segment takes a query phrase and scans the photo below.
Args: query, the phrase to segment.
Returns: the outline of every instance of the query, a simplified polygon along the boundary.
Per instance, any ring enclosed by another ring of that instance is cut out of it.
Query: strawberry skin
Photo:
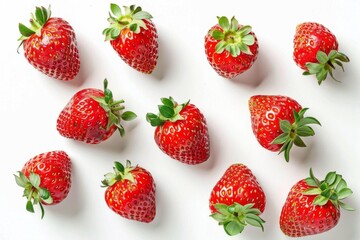
[[[158,36],[156,28],[153,22],[149,19],[153,18],[149,13],[142,11],[141,7],[136,7],[133,5],[129,7],[124,7],[124,12],[117,4],[111,4],[111,11],[109,19],[110,27],[105,29],[103,32],[106,38],[105,40],[109,40],[112,47],[116,51],[123,61],[133,68],[141,72],[148,74],[152,73],[156,66],[158,57]]]
[[[328,73],[334,80],[333,71],[336,65],[340,66],[344,71],[342,62],[349,62],[349,58],[345,54],[338,52],[338,42],[335,35],[327,28],[321,24],[314,22],[305,22],[297,25],[295,35],[293,40],[294,44],[293,58],[295,62],[301,69],[305,70],[304,75],[315,74],[320,85],[326,78]]]
[[[49,152],[45,152],[35,156],[26,162],[18,176],[15,175],[15,179],[18,185],[25,188],[24,194],[28,199],[27,210],[34,213],[33,205],[39,203],[42,211],[42,218],[44,215],[44,210],[42,205],[54,205],[59,203],[65,199],[70,191],[71,183],[71,162],[69,156],[63,151],[53,151]]]
[[[340,217],[340,207],[351,211],[353,209],[341,201],[351,195],[352,191],[348,188],[346,183],[342,176],[332,172],[328,173],[325,179],[321,182],[313,176],[312,170],[310,170],[310,177],[299,181],[292,187],[289,193],[281,212],[280,221],[280,227],[284,234],[291,237],[300,237],[322,233],[327,231],[335,227],[339,221]]]
[[[49,77],[65,81],[74,79],[78,74],[80,67],[80,61],[76,38],[74,30],[68,22],[61,18],[50,17],[51,13],[50,9],[47,10],[42,7],[36,7],[36,18],[31,18],[32,28],[28,28],[21,24],[19,24],[19,30],[22,35],[19,40],[21,40],[23,45],[25,57],[32,66]]]
[[[109,208],[121,216],[125,218],[147,223],[151,222],[155,217],[156,213],[155,190],[156,188],[154,180],[150,172],[143,168],[138,166],[132,167],[130,162],[128,160],[125,168],[120,162],[115,162],[114,173],[109,173],[105,175],[105,180],[102,181],[104,187],[107,187],[105,193],[105,200]]]
[[[78,91],[70,100],[58,116],[57,123],[57,129],[60,134],[65,137],[92,144],[97,144],[106,140],[118,129],[122,137],[124,135],[125,131],[120,122],[122,120],[129,121],[135,118],[136,114],[128,111],[123,113],[119,112],[125,108],[121,104],[124,100],[117,101],[113,101],[111,92],[107,87],[107,81],[105,78],[104,85],[104,90],[89,88]]]
[[[213,188],[210,196],[209,205],[213,218],[219,222],[219,225],[223,225],[225,230],[228,235],[234,235],[242,232],[245,226],[248,224],[263,228],[264,221],[258,216],[264,211],[266,203],[266,198],[264,192],[261,187],[256,178],[248,167],[242,164],[232,164],[225,172],[223,175]]]
[[[151,113],[147,113],[147,121],[151,123],[152,126],[156,127],[154,137],[156,143],[163,152],[172,158],[184,163],[192,165],[199,164],[206,161],[210,155],[210,141],[205,117],[196,106],[188,102],[184,104],[177,104],[171,97],[161,99],[164,104],[159,106],[159,116]]]
[[[232,79],[250,68],[257,58],[258,52],[258,42],[255,34],[251,31],[251,27],[238,24],[237,20],[233,17],[230,23],[226,17],[221,17],[218,24],[212,27],[205,36],[205,51],[208,61],[215,71],[221,76],[228,79]]]
[[[300,147],[304,147],[306,146],[300,137],[311,136],[315,134],[312,128],[306,125],[311,124],[321,124],[318,120],[312,117],[304,117],[304,113],[309,109],[305,108],[302,108],[298,102],[290,97],[278,95],[255,95],[250,97],[248,104],[251,118],[252,129],[255,136],[261,146],[271,151],[277,151],[284,152],[286,161],[289,161],[289,152],[293,144]]]

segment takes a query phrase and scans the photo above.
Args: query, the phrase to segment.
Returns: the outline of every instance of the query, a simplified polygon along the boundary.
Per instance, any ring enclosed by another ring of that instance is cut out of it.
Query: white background
[[[138,240],[151,239],[162,240],[209,239],[260,239],[264,240],[289,239],[280,232],[278,221],[282,205],[292,185],[308,175],[310,166],[319,178],[323,178],[327,172],[335,170],[345,178],[355,193],[346,201],[358,210],[354,212],[343,211],[338,226],[327,233],[305,239],[350,240],[360,239],[359,220],[359,205],[360,182],[359,165],[360,73],[359,17],[360,1],[306,0],[296,2],[283,0],[265,1],[178,1],[157,0],[132,2],[128,0],[116,3],[123,5],[138,4],[154,16],[153,21],[157,27],[159,38],[159,59],[157,67],[152,75],[145,75],[127,66],[118,56],[101,34],[107,23],[110,1],[50,1],[0,1],[2,28],[0,50],[1,162],[0,239],[127,239]],[[53,16],[65,18],[76,31],[81,60],[80,75],[73,81],[67,82],[51,79],[34,69],[24,58],[22,48],[17,55],[18,22],[26,23],[36,6],[51,4]],[[139,116],[134,122],[125,124],[127,135],[122,140],[117,133],[100,145],[89,145],[61,137],[56,130],[56,119],[61,110],[73,94],[81,89],[89,87],[102,88],[102,80],[107,77],[115,97],[125,99],[127,109],[135,111]],[[252,132],[247,102],[250,96],[256,94],[280,94],[292,97],[305,107],[310,107],[308,113],[321,121],[323,127],[315,126],[316,136],[304,140],[309,146],[305,149],[294,149],[289,164],[283,160],[283,156],[263,149],[256,140]],[[146,112],[156,112],[161,97],[171,96],[180,102],[190,99],[203,113],[207,119],[211,142],[211,157],[207,162],[196,166],[188,166],[171,159],[160,151],[153,140],[154,129],[145,121]],[[250,227],[243,232],[242,236],[228,237],[209,216],[208,199],[213,186],[230,165],[238,162],[246,164],[257,177],[267,195],[267,206],[262,216],[266,221],[265,232]],[[34,215],[25,211],[26,199],[21,197],[23,191],[16,185],[12,174],[21,169],[26,161],[39,153],[58,149],[65,150],[71,157],[73,165],[72,188],[67,198],[61,204],[46,208],[45,218],[41,221],[39,208]],[[113,161],[123,161],[127,159],[146,168],[153,174],[156,183],[157,214],[153,223],[147,224],[127,220],[113,213],[104,202],[104,189],[100,186],[103,175],[112,170]],[[235,80],[227,80],[217,75],[207,62],[203,47],[205,34],[210,27],[217,23],[216,16],[236,16],[240,23],[252,25],[260,46],[258,59],[250,70]],[[348,55],[352,62],[345,65],[345,72],[335,71],[341,83],[328,79],[319,87],[314,77],[302,76],[302,72],[292,60],[292,42],[296,24],[306,21],[316,21],[323,24],[337,35],[340,50]]]

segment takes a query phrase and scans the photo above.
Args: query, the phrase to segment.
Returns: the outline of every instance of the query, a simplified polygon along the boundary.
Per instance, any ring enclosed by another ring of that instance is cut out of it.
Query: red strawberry
[[[136,114],[130,111],[120,112],[125,108],[120,104],[124,103],[124,100],[114,101],[112,93],[107,87],[108,83],[106,79],[104,81],[104,90],[89,88],[78,91],[67,104],[61,112],[57,120],[57,130],[62,136],[84,142],[93,144],[97,144],[108,139],[118,128],[121,136],[125,135],[125,130],[121,124],[121,120],[129,121],[135,118]]]
[[[109,173],[105,175],[105,179],[102,181],[103,187],[107,187],[105,194],[105,200],[110,209],[111,209],[118,214],[128,219],[149,223],[155,218],[156,213],[155,190],[156,186],[153,178],[150,172],[143,168],[138,166],[132,167],[130,161],[126,161],[126,168],[120,162],[115,162],[114,173]]]
[[[159,105],[159,114],[148,113],[146,117],[148,122],[153,126],[156,127],[154,139],[157,144],[162,151],[172,158],[184,163],[193,165],[201,163],[207,160],[210,155],[210,147],[209,136],[205,117],[196,106],[188,102],[180,105],[171,97],[169,98],[162,98],[161,100],[164,105]]]
[[[312,117],[303,117],[308,108],[302,108],[298,102],[289,97],[276,95],[254,95],[249,100],[249,107],[253,132],[259,143],[265,148],[271,151],[280,151],[279,153],[284,152],[285,159],[289,162],[289,153],[293,145],[301,147],[307,147],[301,138],[302,137],[313,136],[315,133],[313,129],[307,125],[312,124],[316,124],[321,125],[319,121]]]
[[[328,73],[335,80],[336,80],[333,75],[333,71],[336,65],[340,66],[344,72],[344,70],[342,62],[349,62],[349,58],[344,54],[338,51],[338,43],[334,34],[324,26],[318,23],[312,22],[304,22],[296,26],[296,32],[294,38],[294,48],[293,57],[295,62],[301,69],[305,70],[304,75],[316,74],[319,86],[326,78]]]
[[[266,203],[266,197],[258,181],[249,168],[242,164],[234,164],[229,167],[221,178],[214,187],[211,193],[209,206],[212,214],[211,216],[223,226],[226,233],[232,236],[242,232],[245,226],[249,224],[263,229],[263,224],[265,221],[258,216],[264,211]]]
[[[342,176],[333,172],[328,173],[324,181],[319,181],[313,174],[310,168],[310,177],[299,181],[291,189],[282,210],[280,218],[280,227],[284,234],[293,237],[300,237],[317,234],[327,231],[336,226],[340,218],[340,207],[347,210],[355,210],[342,201],[353,193],[347,186],[347,182],[342,178]]]
[[[71,162],[69,156],[63,151],[52,151],[40,154],[34,157],[27,162],[19,172],[19,176],[15,176],[16,183],[20,186],[24,188],[24,192],[23,196],[27,198],[27,202],[26,209],[30,212],[34,212],[33,205],[38,204],[40,205],[43,219],[44,213],[43,205],[54,205],[59,203],[67,197],[71,186]]]
[[[151,20],[152,16],[148,12],[142,11],[141,7],[135,7],[135,5],[131,5],[130,7],[124,6],[122,11],[120,7],[115,4],[110,4],[111,11],[110,16],[108,19],[110,26],[103,31],[106,41],[110,39],[110,43],[114,49],[119,55],[128,65],[141,72],[149,74],[153,71],[157,63],[158,55],[158,37],[155,25]]]
[[[225,78],[232,79],[250,68],[256,59],[258,54],[258,44],[257,39],[250,26],[246,25],[244,26],[239,24],[235,17],[232,18],[230,24],[228,18],[223,16],[218,19],[218,24],[214,26],[210,29],[205,37],[205,51],[209,63],[219,75]]]
[[[75,78],[79,71],[80,67],[80,63],[75,34],[73,29],[68,22],[61,18],[51,17],[50,6],[48,10],[43,7],[36,7],[35,16],[32,13],[32,18],[30,19],[31,27],[29,28],[20,23],[19,28],[20,32],[22,35],[19,39],[23,45],[25,56],[29,63],[38,70],[50,77],[61,80],[71,80]]]

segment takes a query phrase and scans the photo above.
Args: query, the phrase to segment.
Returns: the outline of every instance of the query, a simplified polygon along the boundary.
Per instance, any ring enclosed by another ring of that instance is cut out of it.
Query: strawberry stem
[[[311,168],[310,169],[310,177],[306,178],[305,180],[309,187],[308,189],[303,192],[303,195],[311,195],[315,196],[313,203],[313,205],[317,205],[322,206],[328,203],[330,200],[334,206],[342,208],[349,211],[354,211],[355,209],[351,207],[342,201],[343,200],[348,197],[353,193],[351,189],[347,187],[347,183],[340,175],[335,172],[329,172],[326,176],[324,180],[320,181],[315,177]]]
[[[27,198],[26,209],[28,211],[34,213],[34,205],[39,204],[41,211],[41,219],[43,219],[45,211],[42,205],[42,201],[48,204],[52,204],[53,200],[48,190],[40,187],[41,181],[40,177],[39,175],[32,172],[30,174],[29,178],[24,175],[21,171],[18,172],[19,176],[15,175],[15,180],[18,186],[24,188],[23,196]]]
[[[290,156],[290,151],[293,145],[300,147],[306,147],[306,145],[300,137],[305,137],[312,136],[315,134],[314,130],[308,124],[316,124],[321,126],[321,124],[316,118],[312,117],[303,117],[308,108],[303,108],[298,112],[293,109],[293,113],[295,120],[292,124],[287,120],[280,120],[280,128],[283,133],[281,134],[272,141],[272,144],[281,144],[282,146],[278,154],[284,152],[285,161],[289,162]]]
[[[113,126],[116,126],[122,138],[125,134],[125,130],[123,126],[121,124],[121,120],[130,121],[136,118],[137,116],[134,112],[130,111],[127,111],[123,113],[120,112],[126,108],[121,104],[125,102],[124,100],[118,100],[114,101],[113,99],[113,95],[110,89],[108,89],[108,83],[107,79],[104,79],[104,97],[97,97],[93,96],[92,98],[99,103],[104,110],[107,114],[108,116],[108,120],[107,129],[109,129]]]
[[[217,211],[209,216],[218,221],[219,225],[223,226],[225,231],[228,235],[233,236],[241,233],[248,224],[256,227],[260,227],[264,231],[263,223],[264,225],[265,221],[258,216],[262,213],[259,209],[253,208],[254,204],[250,203],[245,205],[244,206],[240,204],[235,202],[235,203],[229,206],[225,204],[218,203],[213,205]]]

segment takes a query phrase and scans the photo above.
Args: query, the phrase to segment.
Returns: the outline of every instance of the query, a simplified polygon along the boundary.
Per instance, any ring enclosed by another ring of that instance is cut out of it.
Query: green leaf
[[[213,205],[216,210],[220,213],[224,215],[228,215],[229,213],[228,209],[228,205],[219,203],[217,204],[215,204]]]
[[[22,36],[26,37],[30,37],[31,35],[35,34],[35,31],[32,30],[27,27],[21,23],[19,23],[19,30]]]
[[[217,30],[217,29],[213,31],[211,35],[215,40],[223,40],[225,36],[223,32],[219,30]]]
[[[121,163],[116,161],[115,163],[114,161],[115,168],[117,171],[123,174],[125,170],[124,165],[123,167],[123,163],[122,165]]]
[[[289,135],[287,133],[283,133],[281,134],[272,141],[272,144],[283,144],[289,139]]]
[[[219,22],[220,27],[225,31],[228,31],[229,30],[229,26],[230,26],[228,18],[224,16],[220,17],[218,22]]]
[[[308,178],[305,179],[305,180],[307,184],[311,187],[318,187],[318,186],[315,180],[310,177]]]
[[[321,194],[321,189],[317,188],[310,188],[306,190],[301,194],[306,195],[317,195]]]
[[[122,16],[122,12],[121,9],[117,4],[111,3],[110,6],[111,11],[114,16],[118,18],[120,18]]]
[[[44,26],[44,24],[46,20],[45,21],[45,16],[43,15],[42,8],[38,7],[36,7],[35,13],[36,19],[42,27],[43,24]]]
[[[307,117],[303,118],[297,123],[298,127],[301,127],[305,125],[312,124],[317,124],[321,126],[321,124],[316,118],[312,117]]]
[[[243,26],[239,29],[238,34],[240,34],[242,36],[248,35],[251,31],[252,29],[252,27],[248,25],[244,25],[246,26]]]
[[[27,184],[26,185],[27,181],[26,182],[20,177],[14,174],[15,180],[18,186],[25,188]]]
[[[224,222],[227,218],[228,217],[224,215],[219,213],[214,213],[210,215],[213,219],[219,222]]]
[[[241,43],[238,44],[238,46],[241,51],[242,52],[249,55],[253,55],[248,45],[245,44],[241,42]]]
[[[117,39],[119,37],[121,30],[118,28],[112,28],[110,32],[111,39]]]
[[[306,66],[308,70],[308,74],[306,75],[315,74],[319,72],[323,70],[322,69],[324,68],[324,65],[316,63],[307,63]]]
[[[307,126],[303,126],[299,127],[296,131],[296,134],[299,136],[304,137],[313,136],[315,133],[313,129],[311,127]]]
[[[250,46],[254,44],[255,43],[255,39],[253,35],[249,34],[250,35],[247,35],[242,38],[242,42],[247,45]]]
[[[174,108],[174,103],[171,99],[167,98],[161,98],[161,102],[165,105],[171,108]]]
[[[239,24],[236,18],[234,17],[231,18],[230,30],[235,32],[238,28],[239,26]]]
[[[225,49],[227,45],[228,44],[224,41],[221,41],[217,43],[215,49],[216,53],[221,54]]]
[[[321,84],[321,82],[325,80],[327,76],[328,71],[324,69],[321,70],[321,71],[316,74],[317,80],[318,78],[318,83]]]
[[[156,119],[151,119],[150,123],[152,127],[153,126],[154,127],[163,125],[165,122],[165,121],[158,118],[154,118]]]
[[[336,172],[330,172],[326,175],[325,180],[329,185],[332,185],[336,180]]]
[[[175,114],[174,109],[165,105],[160,105],[159,107],[159,111],[162,116],[166,118],[172,118],[174,115]]]
[[[341,201],[339,201],[339,203],[340,207],[344,209],[345,210],[350,211],[354,211],[356,210],[347,204]]]
[[[30,212],[34,213],[34,208],[32,202],[29,200],[28,199],[26,206],[26,210]]]
[[[303,141],[299,136],[296,136],[294,140],[294,144],[299,147],[306,147],[306,145]]]
[[[48,199],[50,197],[50,193],[47,189],[43,188],[39,188],[39,194],[42,199]]]
[[[325,197],[321,195],[319,195],[315,197],[314,200],[313,204],[315,205],[319,205],[321,206],[325,205],[328,201],[328,198]]]
[[[353,193],[351,189],[347,188],[344,188],[338,192],[338,199],[342,200],[343,199],[347,198],[348,197]]]
[[[292,126],[288,120],[280,120],[280,126],[281,130],[285,133],[290,133],[290,132],[292,128]]]
[[[124,111],[126,112],[122,113],[121,118],[122,119],[125,121],[129,121],[134,120],[137,116],[134,112],[130,111]]]
[[[290,156],[290,151],[293,145],[293,143],[291,140],[287,145],[284,153],[285,159],[288,163],[289,162]]]
[[[322,51],[318,51],[316,57],[319,63],[325,64],[329,60],[327,54]]]
[[[341,179],[338,184],[335,190],[338,192],[345,188],[347,188],[347,184],[345,180],[343,179]]]
[[[151,14],[147,12],[143,11],[141,11],[136,13],[133,15],[134,20],[135,19],[140,20],[145,19],[149,19],[153,18]]]
[[[32,172],[31,171],[30,176],[29,178],[30,182],[34,188],[38,189],[40,184],[40,177],[39,175]]]
[[[230,222],[224,225],[225,232],[230,236],[233,236],[238,234],[242,232],[244,228],[244,226],[240,225],[239,222],[235,221],[230,221]]]

